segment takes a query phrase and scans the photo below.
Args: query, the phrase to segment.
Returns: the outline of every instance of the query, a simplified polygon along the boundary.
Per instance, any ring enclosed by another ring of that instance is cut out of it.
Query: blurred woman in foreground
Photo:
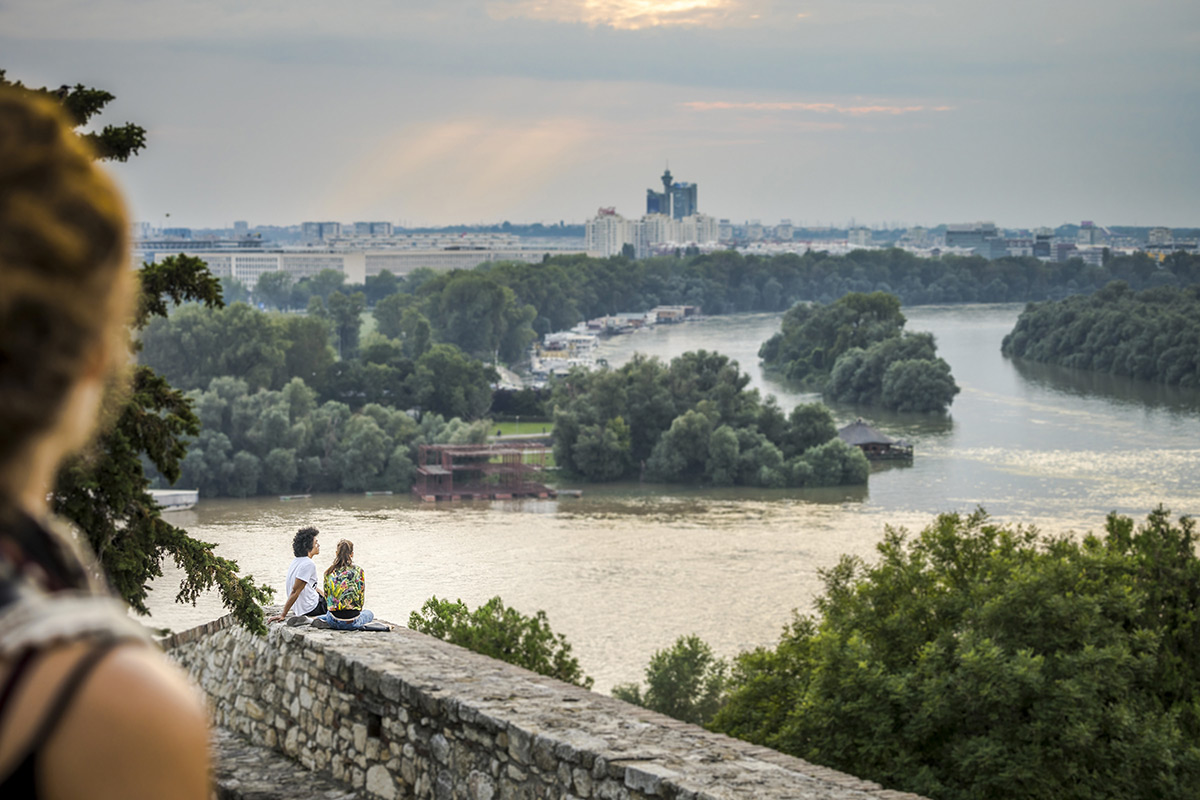
[[[62,460],[90,442],[105,395],[127,359],[126,335],[135,282],[128,250],[126,217],[118,194],[54,104],[24,92],[0,90],[0,797],[208,800],[209,764],[206,720],[202,703],[181,672],[148,642],[145,631],[105,589],[101,573],[79,538],[48,514],[47,498]]]

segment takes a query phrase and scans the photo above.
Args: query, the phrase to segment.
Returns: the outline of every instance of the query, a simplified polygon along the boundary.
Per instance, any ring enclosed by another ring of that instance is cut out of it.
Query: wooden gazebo
[[[869,426],[860,418],[838,430],[838,437],[847,444],[859,447],[869,460],[911,460],[913,456],[913,448],[911,444],[893,439]]]

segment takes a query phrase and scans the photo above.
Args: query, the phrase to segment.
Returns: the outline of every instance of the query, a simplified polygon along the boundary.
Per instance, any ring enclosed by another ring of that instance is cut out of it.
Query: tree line
[[[577,369],[556,384],[551,397],[555,422],[554,455],[559,467],[594,482],[641,478],[654,481],[778,487],[804,487],[865,484],[870,469],[863,452],[840,441],[830,411],[820,404],[799,405],[787,415],[771,397],[762,402],[757,390],[747,390],[749,379],[728,356],[703,350],[684,354],[668,363],[638,355],[620,368],[590,372]]]
[[[829,398],[843,402],[878,405],[899,411],[944,411],[959,391],[946,362],[938,357],[932,334],[903,332],[906,320],[900,309],[900,298],[883,292],[847,294],[831,304],[799,303],[783,315],[780,332],[768,339],[758,351],[766,366],[794,380],[822,390]]]
[[[418,421],[404,411],[369,402],[358,411],[338,399],[319,402],[318,395],[297,376],[279,390],[261,389],[252,392],[246,380],[227,376],[212,379],[207,389],[190,391],[187,396],[202,426],[197,437],[190,443],[179,468],[182,485],[198,488],[202,496],[237,496],[348,491],[407,491],[414,481],[417,445],[432,443],[477,444],[485,442],[490,425],[486,419],[468,423],[459,418],[447,420],[435,413],[424,413]]]
[[[1003,340],[1002,351],[1006,356],[1051,363],[1184,387],[1200,387],[1200,283],[1185,289],[1166,286],[1134,292],[1127,283],[1117,281],[1091,295],[1071,297],[1060,301],[1031,304],[1022,312],[1013,329]]]
[[[1200,257],[1178,251],[1161,261],[1143,253],[1110,257],[1102,267],[1075,260],[1050,264],[1028,256],[988,260],[978,256],[945,256],[935,259],[921,258],[901,249],[853,251],[841,257],[818,252],[771,256],[743,255],[733,251],[635,260],[620,256],[601,259],[578,255],[558,255],[538,263],[494,262],[473,269],[441,272],[421,268],[402,278],[385,271],[356,286],[345,285],[342,274],[330,270],[294,283],[286,272],[261,275],[253,297],[271,308],[300,310],[330,305],[334,293],[355,297],[375,311],[380,329],[393,338],[402,338],[426,324],[437,341],[452,343],[473,357],[517,362],[534,337],[570,328],[580,321],[616,313],[646,311],[658,305],[698,305],[708,314],[782,311],[803,300],[828,304],[849,293],[882,291],[899,297],[903,304],[1038,301],[1093,291],[1118,278],[1138,289],[1200,282]]]

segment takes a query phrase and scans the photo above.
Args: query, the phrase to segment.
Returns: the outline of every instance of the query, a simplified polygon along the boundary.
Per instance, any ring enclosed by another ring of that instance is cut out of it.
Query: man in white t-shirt
[[[299,529],[293,540],[293,550],[295,557],[288,569],[284,586],[289,593],[281,614],[269,618],[268,622],[283,621],[292,611],[296,623],[301,623],[309,619],[325,615],[327,611],[325,600],[318,579],[316,566],[312,558],[320,552],[317,529],[312,527]]]

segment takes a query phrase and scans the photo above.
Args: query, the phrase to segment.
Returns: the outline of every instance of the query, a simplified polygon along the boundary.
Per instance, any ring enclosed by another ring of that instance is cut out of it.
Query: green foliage
[[[829,444],[837,435],[830,412],[821,405],[798,406],[787,419],[774,401],[760,402],[757,391],[746,389],[749,380],[727,356],[699,351],[685,354],[667,364],[638,356],[618,369],[592,372],[574,371],[555,387],[550,403],[555,407],[555,457],[557,465],[596,482],[641,476],[658,481],[777,487],[866,483],[866,460],[859,451]]]
[[[186,451],[186,437],[198,433],[199,420],[188,400],[148,366],[134,368],[132,389],[118,413],[116,424],[102,433],[92,455],[68,462],[61,472],[51,501],[55,512],[75,522],[88,537],[115,589],[140,615],[149,613],[146,602],[150,581],[162,575],[161,562],[169,556],[183,572],[177,601],[194,603],[200,593],[215,588],[238,621],[255,632],[266,632],[261,607],[272,595],[270,587],[254,585],[253,578],[238,575],[237,563],[214,554],[215,545],[197,541],[162,519],[157,505],[146,489],[151,485],[143,470],[143,458],[170,482],[179,477]],[[215,307],[221,304],[220,284],[208,274],[203,263],[180,255],[143,268],[138,320],[143,323],[153,315],[166,313],[166,299],[199,301]]]
[[[829,306],[798,304],[784,315],[781,332],[763,344],[759,351],[766,364],[785,373],[790,378],[821,387],[828,398],[843,402],[879,405],[901,411],[945,411],[959,390],[945,361],[937,357],[933,335],[902,332],[905,321],[896,296],[878,292],[869,295],[851,293]]]
[[[247,381],[230,377],[214,378],[205,391],[191,391],[188,396],[203,427],[179,464],[184,485],[197,488],[203,497],[350,491],[407,491],[412,486],[417,446],[428,443],[484,443],[491,425],[488,419],[470,423],[455,418],[448,421],[436,413],[425,413],[419,423],[403,411],[374,403],[365,404],[356,414],[347,404],[334,400],[318,403],[318,393],[296,377],[281,389],[252,391]]]
[[[1028,305],[1002,343],[1002,351],[1006,356],[1053,363],[1186,387],[1200,386],[1200,284],[1183,290],[1163,286],[1134,293],[1125,282],[1114,282],[1090,296],[1077,296],[1056,302]]]
[[[59,103],[77,127],[85,126],[116,97],[108,91],[91,88],[78,84],[73,87],[64,85],[57,89],[25,87],[20,81],[9,81],[4,70],[0,70],[0,87],[11,87],[47,97]],[[143,127],[130,123],[118,126],[106,125],[99,131],[80,132],[79,136],[89,144],[98,158],[124,162],[141,151],[146,146],[146,132]]]
[[[232,375],[246,381],[250,390],[265,389],[278,390],[296,377],[318,392],[321,400],[343,402],[355,409],[374,403],[405,409],[415,407],[445,416],[483,417],[489,409],[494,371],[448,344],[429,345],[429,323],[416,312],[405,311],[402,342],[375,335],[369,337],[367,350],[359,355],[358,335],[363,296],[359,291],[346,296],[336,290],[331,293],[328,309],[317,296],[312,314],[270,314],[241,303],[218,309],[189,303],[168,316],[152,319],[141,335],[141,362],[158,370],[183,389],[205,389],[214,379]],[[339,360],[329,342],[331,337],[342,344],[345,357]],[[351,349],[362,358],[348,356]]]
[[[1193,520],[1182,518],[1176,526],[1160,507],[1139,528],[1129,519],[1110,514],[1104,534],[1080,540],[1042,536],[1033,529],[994,524],[984,513],[943,515],[915,537],[889,528],[872,567],[850,557],[824,573],[825,587],[816,618],[796,618],[776,647],[743,654],[735,663],[727,703],[713,720],[713,728],[901,789],[941,799],[976,798],[1197,797],[1200,784],[1200,614],[1200,571]]]
[[[419,612],[411,612],[408,627],[494,658],[589,689],[593,686],[593,680],[583,674],[577,658],[571,655],[571,646],[561,634],[553,634],[544,611],[528,616],[504,605],[500,597],[494,597],[472,612],[462,601],[439,600],[436,596],[427,600]]]
[[[614,686],[612,692],[615,697],[692,724],[705,725],[712,719],[722,704],[728,669],[727,663],[714,655],[709,645],[695,635],[679,637],[671,648],[657,651],[652,656],[645,670],[646,688],[644,694],[638,685],[628,684]]]

